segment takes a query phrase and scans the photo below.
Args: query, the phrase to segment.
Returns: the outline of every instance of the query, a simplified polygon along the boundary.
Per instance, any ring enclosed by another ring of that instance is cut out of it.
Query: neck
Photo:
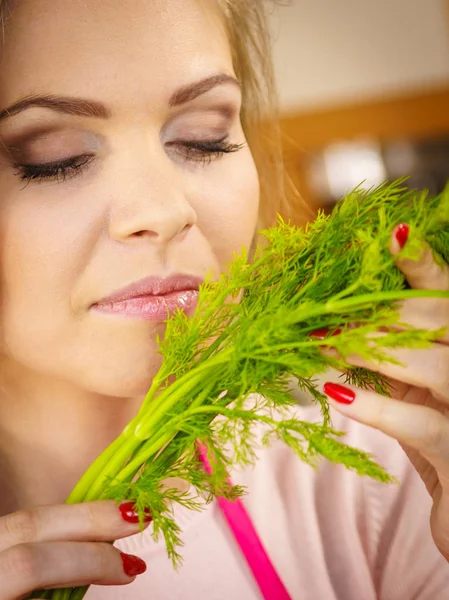
[[[28,373],[26,377],[14,378],[1,378],[6,382],[0,391],[0,488],[2,492],[0,499],[0,516],[21,509],[39,505],[63,503],[84,472],[101,453],[122,431],[128,422],[137,414],[143,398],[118,398],[86,393],[65,382],[47,381]]]

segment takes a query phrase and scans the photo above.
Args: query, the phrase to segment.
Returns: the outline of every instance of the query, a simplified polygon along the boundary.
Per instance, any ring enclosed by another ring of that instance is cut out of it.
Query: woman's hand
[[[107,585],[123,585],[132,583],[137,575],[145,571],[146,564],[137,557],[121,553],[107,542],[139,533],[139,525],[128,521],[133,519],[132,505],[128,503],[117,506],[114,501],[108,500],[81,504],[46,506],[15,512],[0,518],[0,600],[17,600],[26,596],[34,590],[84,586],[92,584]]]
[[[367,362],[354,355],[346,359],[349,364],[368,368],[388,377],[392,386],[392,398],[348,385],[343,386],[333,383],[325,383],[322,390],[329,398],[331,403],[338,411],[355,420],[376,428],[397,439],[422,479],[433,501],[430,523],[433,537],[440,552],[449,562],[449,298],[407,299],[402,305],[401,316],[402,321],[420,329],[436,329],[447,326],[446,334],[427,349],[397,349],[390,353],[403,363],[404,367],[389,363]],[[427,246],[418,262],[397,258],[397,265],[413,288],[440,290],[449,290],[449,266],[441,267],[435,262],[431,249]],[[392,238],[390,250],[396,256],[407,240],[408,230],[406,225],[399,225]]]

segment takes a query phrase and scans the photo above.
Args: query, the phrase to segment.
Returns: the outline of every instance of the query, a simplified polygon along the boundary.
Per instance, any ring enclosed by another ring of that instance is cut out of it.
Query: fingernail
[[[123,564],[124,573],[128,576],[134,576],[139,575],[143,573],[147,570],[147,566],[145,562],[136,556],[120,552]]]
[[[343,404],[348,405],[352,404],[355,399],[355,392],[352,390],[342,385],[330,382],[324,383],[324,392],[331,398],[339,403]]]
[[[308,334],[311,337],[313,337],[319,340],[323,340],[325,337],[329,335],[329,328],[323,328],[325,329],[321,329],[313,331]],[[341,329],[339,328],[332,332],[332,333],[330,337],[338,335],[341,333]]]
[[[139,523],[139,519],[137,511],[135,509],[135,503],[131,501],[119,504],[119,509],[122,517],[125,521],[134,524]],[[144,521],[146,523],[151,523],[152,519],[149,509],[145,509],[144,514],[145,514]]]
[[[395,234],[396,239],[401,249],[404,247],[407,241],[409,233],[409,228],[408,224],[400,223],[396,229]]]

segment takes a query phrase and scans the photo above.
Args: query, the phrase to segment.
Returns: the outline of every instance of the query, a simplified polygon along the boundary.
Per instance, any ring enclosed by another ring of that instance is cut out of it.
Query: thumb
[[[422,242],[417,261],[398,257],[395,262],[398,268],[403,273],[411,287],[416,289],[449,290],[449,267],[446,263],[442,264],[442,258],[438,261],[429,245],[425,242]],[[391,239],[390,246],[390,250],[393,256],[398,256],[407,243],[411,243],[410,236],[410,229],[407,224],[401,223],[394,230]]]

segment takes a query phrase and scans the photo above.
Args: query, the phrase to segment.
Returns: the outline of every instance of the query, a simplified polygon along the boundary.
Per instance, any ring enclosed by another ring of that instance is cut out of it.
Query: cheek
[[[55,334],[62,329],[62,338],[66,337],[71,308],[70,304],[73,285],[82,267],[88,240],[82,238],[83,225],[79,223],[81,216],[69,208],[62,214],[57,202],[45,205],[28,202],[17,199],[3,210],[0,224],[1,264],[2,279],[1,292],[1,315],[2,351],[16,355],[26,351],[28,345],[39,340],[48,348],[64,342]]]
[[[223,161],[228,161],[227,165],[223,164],[212,173],[204,177],[204,181],[195,197],[195,209],[197,214],[199,227],[207,239],[215,255],[222,266],[228,263],[232,258],[234,252],[240,252],[243,246],[249,249],[256,229],[259,211],[259,198],[260,194],[258,174],[253,159],[248,149],[242,152],[232,157],[226,157]]]

